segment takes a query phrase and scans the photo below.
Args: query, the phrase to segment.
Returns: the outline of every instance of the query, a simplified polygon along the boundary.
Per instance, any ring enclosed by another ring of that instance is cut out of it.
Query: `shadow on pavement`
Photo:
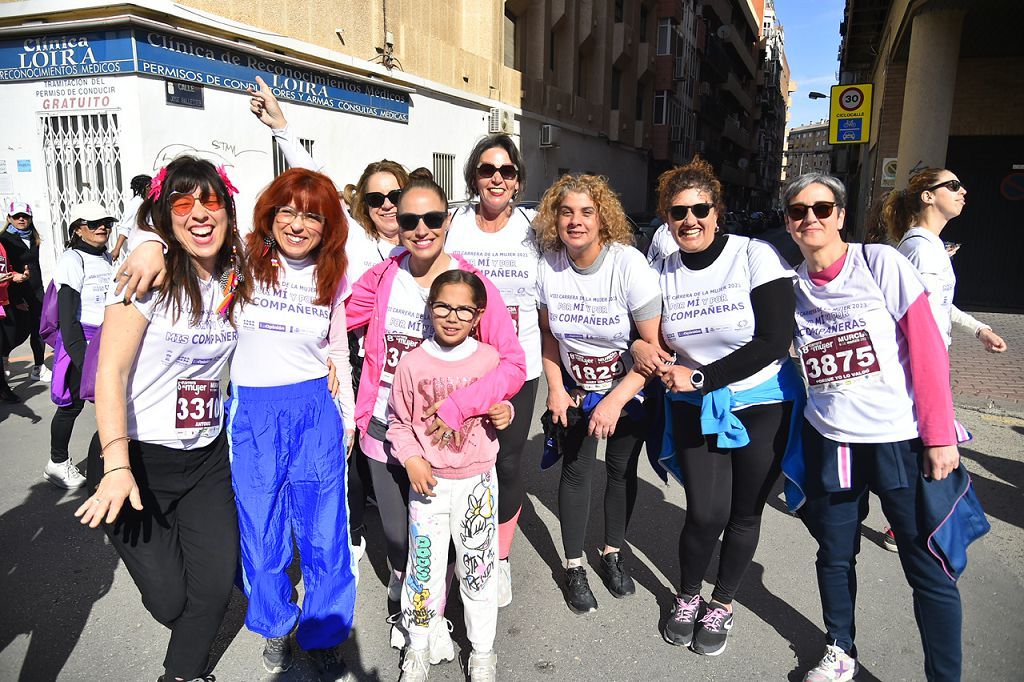
[[[32,485],[24,502],[0,516],[0,599],[3,603],[3,616],[0,620],[0,651],[21,635],[29,636],[29,644],[18,679],[25,682],[56,681],[76,646],[87,623],[94,604],[110,591],[118,558],[113,549],[106,545],[101,532],[84,528],[72,515],[85,496],[84,490],[69,495],[44,481]]]
[[[1021,491],[1024,480],[1024,462],[986,454],[970,448],[960,447],[961,456],[979,464],[987,471],[1002,480],[995,480],[978,473],[977,467],[970,468],[970,475],[977,494],[987,514],[1019,528],[1024,528],[1024,496]]]

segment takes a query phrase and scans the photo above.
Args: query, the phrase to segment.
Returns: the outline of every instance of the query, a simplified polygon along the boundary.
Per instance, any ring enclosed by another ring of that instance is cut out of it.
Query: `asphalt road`
[[[679,485],[663,485],[643,461],[638,502],[628,537],[633,552],[628,561],[639,587],[635,597],[615,601],[590,571],[600,610],[587,616],[575,616],[565,607],[560,587],[560,537],[556,514],[557,471],[538,471],[541,440],[536,427],[527,450],[527,488],[529,496],[513,551],[514,602],[500,611],[496,646],[502,680],[796,680],[821,657],[824,638],[813,566],[815,545],[799,521],[785,512],[778,497],[765,512],[760,548],[737,599],[736,622],[726,651],[716,658],[702,657],[662,642],[660,627],[669,612],[678,575],[677,539],[684,515],[685,500]],[[15,407],[0,406],[0,455],[7,471],[0,492],[0,680],[156,680],[168,635],[144,610],[133,582],[100,532],[81,528],[71,513],[86,493],[59,491],[40,477],[48,453],[49,421],[53,411],[45,385],[25,383],[28,363],[19,362],[13,384],[27,402]],[[1021,634],[1024,630],[1024,420],[1012,414],[961,409],[958,415],[977,438],[961,451],[992,521],[993,532],[971,547],[969,569],[960,582],[964,606],[964,680],[1017,680],[1024,665]],[[864,527],[859,566],[858,642],[863,670],[857,680],[923,680],[920,644],[907,587],[896,556],[880,547],[883,520],[876,503]],[[386,565],[375,511],[370,509],[369,553],[362,563],[356,629],[342,651],[359,680],[396,680],[399,675],[399,655],[388,646],[385,604]],[[316,680],[312,662],[300,655],[292,671],[279,676],[266,675],[260,663],[261,639],[243,628],[245,598],[236,592],[214,653],[217,681]],[[82,459],[94,425],[91,406],[81,415],[72,446],[76,459]],[[602,520],[597,494],[587,541],[588,559],[595,562]],[[457,599],[449,607],[463,661],[469,652]],[[458,661],[432,668],[432,680],[464,680]],[[601,472],[594,490],[603,489]]]

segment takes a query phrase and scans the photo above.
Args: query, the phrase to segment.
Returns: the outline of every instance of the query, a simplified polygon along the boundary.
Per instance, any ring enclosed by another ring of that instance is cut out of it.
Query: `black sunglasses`
[[[690,210],[696,219],[701,219],[707,218],[712,208],[712,204],[708,203],[699,203],[691,206],[683,205],[674,205],[670,207],[669,212],[671,218],[675,221],[680,221],[684,220]]]
[[[366,204],[372,208],[380,208],[384,203],[386,198],[392,205],[397,206],[402,194],[402,189],[394,189],[386,194],[379,192],[369,192],[364,195],[364,200]]]
[[[448,215],[445,211],[432,211],[424,214],[404,213],[397,214],[397,221],[400,228],[405,231],[411,231],[416,229],[421,219],[428,228],[434,230],[439,229],[444,223]]]
[[[812,211],[818,220],[823,220],[831,216],[836,205],[835,202],[817,202],[812,205],[801,204],[799,203],[788,205],[786,209],[787,214],[790,220],[794,222],[798,222],[804,219],[807,215],[808,211]]]
[[[949,189],[951,192],[956,193],[960,191],[963,185],[958,179],[952,179],[934,185],[925,189],[924,191],[933,191],[939,188],[945,187]]]
[[[518,176],[518,170],[516,166],[511,164],[503,165],[499,167],[489,163],[480,163],[477,167],[477,174],[480,179],[492,178],[495,173],[500,173],[502,178],[506,180],[515,180]]]
[[[87,221],[83,219],[79,219],[72,224],[71,229],[76,230],[82,227],[86,227],[89,231],[97,231],[102,228],[111,228],[113,224],[113,219],[107,219]]]

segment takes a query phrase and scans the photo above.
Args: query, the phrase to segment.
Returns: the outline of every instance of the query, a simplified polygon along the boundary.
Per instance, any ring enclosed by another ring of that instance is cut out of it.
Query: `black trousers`
[[[612,547],[622,547],[627,526],[634,507],[637,493],[637,471],[639,454],[643,446],[647,421],[623,416],[617,422],[615,432],[607,441],[605,456],[607,476],[604,500],[605,544]],[[586,435],[587,421],[581,421],[564,443],[559,494],[559,517],[566,560],[583,557],[583,545],[590,513],[591,488],[598,444],[597,439]]]
[[[522,474],[522,456],[532,423],[539,378],[526,381],[518,393],[510,399],[515,415],[513,422],[505,429],[497,432],[499,447],[499,451],[496,462],[496,471],[499,485],[499,537],[506,532],[511,534],[515,533],[515,526],[504,530],[500,526],[517,518],[521,510],[525,492],[525,487]],[[501,549],[499,559],[506,559],[511,545],[511,537],[507,542],[502,538],[499,543]]]
[[[70,405],[57,408],[51,421],[51,446],[50,457],[52,462],[57,463],[65,462],[69,457],[69,445],[75,422],[84,407],[85,401],[79,397],[81,373],[73,364],[68,368],[65,381],[71,393],[72,401]]]
[[[129,446],[130,463],[141,492],[143,511],[135,511],[127,501],[115,523],[103,527],[141,593],[143,604],[154,618],[172,631],[164,659],[165,679],[194,679],[206,673],[210,649],[226,612],[238,564],[239,552],[239,532],[228,458],[227,439],[223,433],[206,448],[186,451],[132,441]],[[98,434],[90,446],[88,474],[90,486],[96,486],[103,471]]]
[[[686,515],[679,541],[679,556],[681,571],[680,594],[693,596],[700,593],[703,579],[719,538],[724,532],[717,578],[712,598],[721,603],[731,603],[757,548],[763,508],[779,474],[788,438],[792,402],[751,406],[735,413],[748,431],[750,443],[742,448],[724,449],[717,446],[717,436],[706,436],[701,433],[699,407],[682,402],[672,402],[672,411],[675,452],[682,470],[686,501]]]

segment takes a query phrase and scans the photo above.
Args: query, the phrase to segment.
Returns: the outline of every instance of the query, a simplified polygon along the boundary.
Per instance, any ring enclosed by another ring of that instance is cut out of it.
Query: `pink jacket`
[[[498,352],[482,342],[469,357],[452,361],[436,357],[422,346],[409,352],[398,364],[389,404],[387,440],[392,444],[392,454],[403,466],[410,457],[421,456],[430,464],[435,475],[447,479],[463,479],[488,471],[495,463],[498,452],[497,432],[490,420],[480,416],[469,417],[458,432],[459,440],[452,439],[433,445],[431,436],[426,433],[429,424],[424,415],[429,407],[462,387],[471,386],[499,364]]]
[[[511,317],[497,288],[478,270],[457,254],[450,254],[457,262],[460,269],[477,274],[485,285],[488,303],[479,323],[477,340],[495,347],[500,357],[499,365],[475,383],[453,392],[438,409],[438,416],[453,429],[461,429],[466,418],[485,413],[494,404],[513,397],[524,384],[526,375],[525,355],[520,343]],[[365,356],[356,399],[356,426],[361,433],[365,434],[373,413],[385,356],[384,338],[387,307],[393,283],[402,261],[410,255],[406,252],[386,259],[366,272],[354,285],[352,295],[345,304],[348,330],[367,326],[364,344]]]

